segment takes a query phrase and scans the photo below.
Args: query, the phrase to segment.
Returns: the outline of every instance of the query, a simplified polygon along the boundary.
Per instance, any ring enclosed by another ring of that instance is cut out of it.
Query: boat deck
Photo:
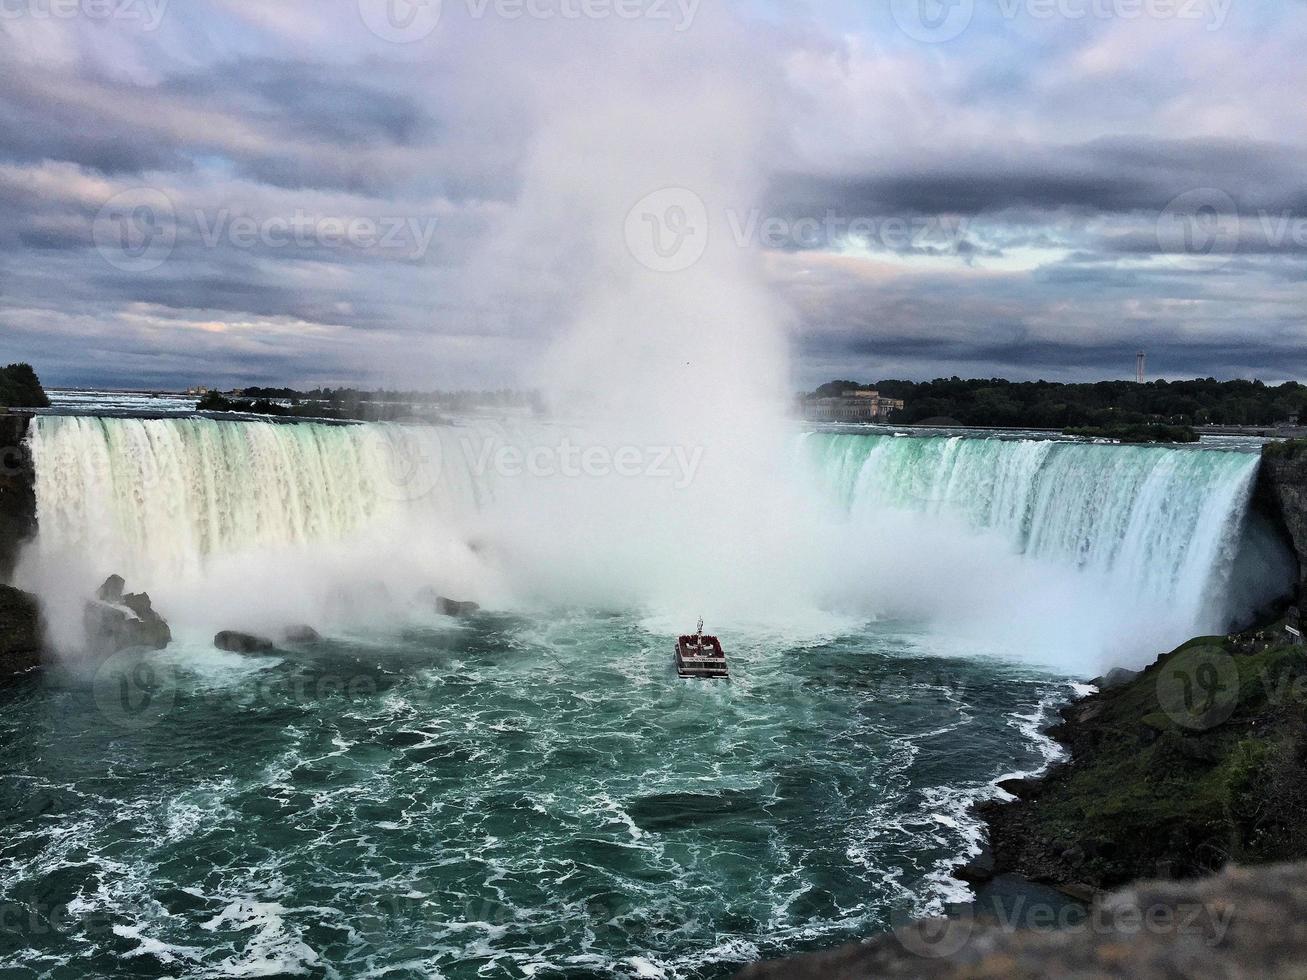
[[[684,635],[679,638],[676,650],[676,664],[678,676],[682,678],[715,679],[729,679],[729,672],[726,657],[720,642],[716,636],[692,635]]]

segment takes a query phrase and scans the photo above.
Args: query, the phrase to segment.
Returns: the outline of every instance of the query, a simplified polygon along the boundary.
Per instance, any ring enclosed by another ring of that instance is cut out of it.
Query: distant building
[[[804,400],[803,405],[805,416],[816,421],[845,422],[871,422],[884,420],[893,412],[905,408],[905,401],[881,396],[877,390],[845,390],[840,396],[809,398]]]
[[[205,386],[195,386],[190,388],[186,389],[185,394],[189,396],[195,396],[202,397],[210,393],[210,389]]]

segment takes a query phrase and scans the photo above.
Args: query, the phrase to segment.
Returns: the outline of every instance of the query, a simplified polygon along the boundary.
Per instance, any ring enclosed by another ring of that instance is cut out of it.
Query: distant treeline
[[[417,416],[431,421],[436,411],[463,411],[481,408],[528,408],[538,412],[542,409],[538,393],[506,390],[438,392],[368,391],[344,388],[339,389],[321,388],[304,391],[294,389],[253,387],[239,390],[231,398],[215,391],[205,394],[196,407],[202,411],[224,411],[284,417],[369,421],[403,421]]]
[[[1102,427],[1160,422],[1173,425],[1228,425],[1271,426],[1297,414],[1307,417],[1307,386],[1292,382],[1270,387],[1259,381],[1218,381],[1212,378],[1175,382],[1159,380],[1142,384],[1124,381],[1071,384],[1048,382],[1012,382],[1001,379],[962,379],[954,377],[926,382],[887,380],[867,385],[845,381],[832,381],[815,391],[812,397],[830,397],[851,389],[877,389],[885,397],[905,400],[906,408],[893,414],[890,420],[906,424],[934,418],[950,418],[967,425],[1055,428]]]
[[[467,390],[449,391],[411,391],[387,390],[369,391],[351,388],[317,388],[304,391],[288,388],[249,387],[240,390],[236,393],[240,398],[258,400],[314,401],[331,404],[354,405],[362,403],[388,403],[412,405],[427,405],[449,409],[484,407],[534,407],[539,401],[538,393],[505,389],[482,391]]]
[[[49,400],[33,368],[28,363],[16,363],[0,369],[0,407],[44,408],[49,406]]]

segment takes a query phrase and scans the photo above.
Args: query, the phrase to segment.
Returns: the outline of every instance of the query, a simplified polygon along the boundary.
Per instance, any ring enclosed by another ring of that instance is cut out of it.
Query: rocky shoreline
[[[1299,927],[1295,910],[1307,900],[1307,654],[1302,638],[1307,626],[1296,605],[1277,611],[1255,630],[1191,640],[1140,672],[1117,670],[1095,680],[1097,691],[1064,707],[1048,734],[1067,748],[1067,759],[1037,778],[1013,779],[999,785],[1012,799],[989,801],[977,809],[988,830],[986,850],[953,873],[976,890],[976,902],[950,911],[950,919],[913,923],[837,950],[747,967],[737,980],[821,978],[827,980],[867,980],[872,977],[1009,978],[1072,974],[1118,977],[1249,977],[1298,976],[1299,938],[1284,942]],[[1299,562],[1296,602],[1307,600],[1307,441],[1266,446],[1252,498],[1253,509],[1279,529]],[[1174,930],[1180,907],[1225,912],[1251,924],[1236,943],[1210,938],[1200,943]],[[1140,908],[1144,897],[1170,926],[1141,935],[1137,917],[1124,924],[1113,910]],[[1073,902],[1087,919],[1108,911],[1090,931],[1064,921],[1065,902]]]
[[[983,803],[978,812],[988,826],[988,850],[979,859],[957,870],[957,876],[977,886],[1000,874],[1017,874],[1087,902],[1098,892],[1145,878],[1186,878],[1211,873],[1229,864],[1307,859],[1307,835],[1292,814],[1307,812],[1307,653],[1301,642],[1302,618],[1294,605],[1257,630],[1195,639],[1164,655],[1141,673],[1117,670],[1095,681],[1098,691],[1067,706],[1048,733],[1067,749],[1067,760],[1039,778],[1001,784],[1015,800]],[[1307,594],[1307,454],[1290,442],[1265,449],[1252,505],[1281,529],[1299,561],[1299,598]]]
[[[1050,734],[1068,748],[1069,759],[1040,778],[1003,786],[1017,799],[984,803],[979,810],[989,829],[988,860],[966,866],[958,875],[976,885],[1003,873],[1014,873],[1087,901],[1100,891],[1143,878],[1189,878],[1211,873],[1229,864],[1259,864],[1307,858],[1307,830],[1298,818],[1307,808],[1307,649],[1290,642],[1282,624],[1255,633],[1196,639],[1167,654],[1143,672],[1067,706]]]

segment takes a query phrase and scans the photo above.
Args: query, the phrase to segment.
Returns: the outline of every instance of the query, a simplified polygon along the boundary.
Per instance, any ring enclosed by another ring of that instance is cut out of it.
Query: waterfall
[[[209,556],[341,540],[377,522],[411,519],[418,514],[454,516],[475,509],[478,487],[455,444],[455,429],[430,427],[219,422],[201,418],[155,420],[78,417],[38,418],[31,438],[41,547],[100,556],[115,568],[152,577],[196,572]]]
[[[395,596],[433,585],[489,603],[643,605],[671,617],[735,615],[795,623],[814,610],[853,622],[886,615],[965,635],[966,647],[1089,671],[1093,665],[1142,659],[1198,633],[1223,630],[1231,617],[1276,594],[1288,574],[1278,542],[1250,549],[1249,500],[1259,459],[1255,453],[1212,449],[1112,446],[1029,439],[812,433],[799,438],[797,464],[773,470],[778,486],[792,476],[817,484],[788,497],[759,486],[721,486],[709,468],[686,480],[497,476],[497,448],[512,447],[524,459],[564,437],[586,446],[584,433],[535,422],[423,427],[49,416],[38,418],[31,433],[40,534],[24,559],[27,585],[45,594],[63,589],[72,622],[87,592],[112,571],[205,623],[219,606],[226,625],[248,623],[253,609],[316,621],[339,610],[341,583],[380,582]],[[1251,551],[1264,573],[1254,587],[1240,582]]]
[[[959,437],[906,438],[883,435],[817,433],[806,438],[822,487],[836,500],[853,529],[872,527],[889,512],[899,511],[955,521],[972,530],[999,538],[1011,552],[1053,568],[1082,572],[1086,589],[1107,583],[1133,606],[1154,610],[1191,632],[1222,630],[1233,611],[1228,602],[1245,532],[1259,457],[1251,452],[1148,446],[1110,446],[1049,440]]]

